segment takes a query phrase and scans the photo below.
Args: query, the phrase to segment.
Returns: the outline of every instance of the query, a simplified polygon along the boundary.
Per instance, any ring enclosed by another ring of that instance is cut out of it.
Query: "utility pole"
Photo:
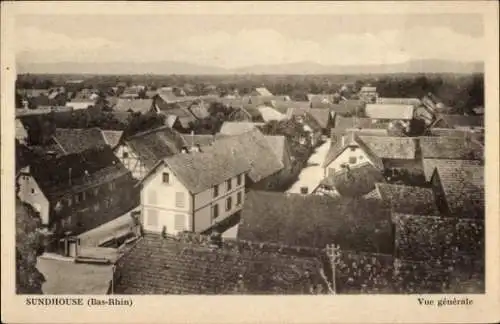
[[[338,245],[333,244],[331,245],[327,245],[326,249],[327,255],[330,261],[332,269],[332,289],[334,294],[338,293],[337,292],[336,285],[336,266],[337,264],[340,260],[340,246]]]

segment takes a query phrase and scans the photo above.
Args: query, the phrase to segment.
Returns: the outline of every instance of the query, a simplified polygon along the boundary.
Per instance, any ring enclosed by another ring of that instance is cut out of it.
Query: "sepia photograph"
[[[20,12],[12,22],[12,105],[2,110],[2,143],[15,140],[10,201],[15,211],[15,242],[12,246],[12,277],[16,296],[26,296],[25,305],[70,305],[83,301],[63,296],[95,295],[87,305],[132,306],[134,296],[160,295],[372,296],[413,296],[416,304],[467,308],[498,276],[486,275],[486,233],[498,236],[498,228],[486,228],[486,181],[486,118],[498,118],[498,106],[488,107],[485,88],[487,45],[485,16],[479,12],[410,11],[349,13],[317,11],[313,13],[239,12],[237,4],[224,11],[204,14],[195,4],[181,13],[101,10],[97,1],[95,13]],[[13,129],[7,137],[4,124]]]

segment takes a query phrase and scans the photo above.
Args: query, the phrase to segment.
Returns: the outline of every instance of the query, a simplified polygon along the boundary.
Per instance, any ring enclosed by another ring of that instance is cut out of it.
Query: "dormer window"
[[[231,190],[232,188],[232,184],[231,179],[230,179],[226,181],[226,185],[227,191]]]

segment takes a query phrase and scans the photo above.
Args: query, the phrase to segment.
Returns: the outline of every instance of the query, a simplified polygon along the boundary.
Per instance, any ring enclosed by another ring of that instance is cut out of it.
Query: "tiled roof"
[[[242,98],[220,98],[219,101],[227,107],[238,108],[242,107],[244,103]]]
[[[359,135],[359,137],[370,149],[373,153],[380,158],[387,159],[415,159],[416,147],[415,140],[412,138],[403,137],[379,136],[373,136]]]
[[[329,120],[330,120],[331,114],[329,110],[313,108],[311,109],[310,109],[309,113],[319,124],[322,128],[327,128]]]
[[[366,195],[375,190],[375,183],[379,183],[385,181],[381,171],[377,169],[367,162],[362,164],[348,169],[342,169],[322,180],[320,184],[328,187],[335,188],[340,195],[350,197],[358,197]]]
[[[315,101],[316,102],[329,101],[327,102],[333,103],[337,98],[338,100],[339,96],[338,94],[307,94],[307,100],[311,102]]]
[[[433,215],[440,213],[436,204],[433,190],[430,188],[382,183],[377,183],[376,187],[382,200],[389,205],[394,212],[406,213],[424,215]]]
[[[190,113],[188,109],[185,108],[180,106],[179,104],[174,104],[177,105],[173,108],[167,110],[161,111],[161,114],[167,115],[167,120],[169,116],[177,116],[182,127],[185,128],[189,128],[191,123],[195,122],[196,118]]]
[[[392,104],[399,105],[412,105],[417,106],[421,105],[421,100],[417,98],[392,98],[378,97],[377,100],[377,104],[385,104],[394,105]]]
[[[465,160],[443,159],[428,159],[424,158],[422,162],[426,181],[430,181],[435,170],[438,165],[442,165],[446,166],[457,167],[459,168],[463,166],[477,166],[482,164],[482,161],[478,160]]]
[[[238,135],[254,129],[258,126],[262,125],[262,123],[244,122],[229,122],[227,121],[222,124],[220,131],[221,134],[228,135]]]
[[[122,98],[118,99],[116,105],[114,106],[114,110],[121,111],[126,111],[124,112],[131,110],[134,112],[140,112],[144,114],[145,113],[149,112],[153,106],[153,100],[151,99],[131,99],[133,100],[125,99],[120,99]]]
[[[285,149],[286,143],[286,137],[282,135],[266,135],[265,137],[268,142],[268,143],[271,148],[275,153],[278,158],[278,159],[282,160],[284,156]]]
[[[388,104],[367,104],[365,108],[365,113],[367,117],[375,119],[388,119],[409,120],[413,118],[414,109],[414,105]]]
[[[238,239],[260,242],[270,242],[296,246],[322,248],[329,244],[339,244],[343,249],[368,252],[377,251],[383,253],[392,249],[392,239],[390,227],[391,215],[377,200],[370,200],[346,198],[333,198],[326,196],[259,191],[250,191],[246,197],[238,230]]]
[[[482,133],[484,136],[484,132],[478,131],[477,132],[469,130],[462,129],[448,128],[429,128],[428,132],[430,136],[438,136],[459,137],[466,137],[468,136],[472,138],[476,138],[480,136]]]
[[[94,147],[99,146],[108,145],[101,130],[99,128],[79,129],[75,129],[57,128],[54,137],[57,142],[67,154],[76,153],[81,152]]]
[[[91,149],[78,153],[64,155],[57,158],[43,158],[33,162],[30,167],[30,171],[45,195],[50,199],[60,197],[66,194],[79,191],[105,183],[124,176],[130,176],[130,173],[121,163],[108,146],[104,146]]]
[[[102,133],[106,142],[111,148],[115,148],[120,142],[121,139],[123,135],[123,131],[106,130],[102,130]]]
[[[441,120],[444,122],[445,126],[452,128],[459,126],[467,126],[480,127],[484,127],[484,116],[473,116],[455,115],[441,114],[434,124],[441,124],[440,121]]]
[[[188,146],[181,134],[174,130],[166,126],[139,133],[127,139],[126,144],[138,155],[140,159],[145,165],[147,169],[151,168],[159,161],[166,157],[179,153],[183,147]]]
[[[264,120],[264,121],[279,120],[277,121],[282,120],[286,118],[286,116],[273,108],[265,106],[260,106],[257,108],[261,115]]]
[[[276,154],[270,146],[268,141],[264,135],[258,130],[253,130],[239,135],[223,137],[215,141],[212,147],[217,147],[219,146],[226,147],[232,151],[234,155],[244,157],[251,166],[248,176],[253,182],[257,182],[274,174],[281,170],[284,167],[280,159],[276,158]]]
[[[187,146],[192,147],[195,145],[199,145],[202,147],[211,145],[216,141],[215,136],[211,135],[196,134],[192,135],[188,134],[181,134]]]
[[[191,193],[196,194],[219,184],[223,183],[228,179],[247,172],[250,170],[250,165],[243,156],[233,155],[230,147],[216,146],[211,146],[206,151],[202,148],[201,152],[182,153],[171,156],[164,159],[165,163],[175,175]]]
[[[314,100],[310,102],[310,107],[313,108],[333,110],[341,112],[343,111],[346,112],[351,110],[346,107],[347,106],[336,106],[338,105],[330,102]]]
[[[397,243],[399,258],[406,260],[420,261],[441,260],[452,260],[457,261],[459,255],[468,255],[480,261],[484,252],[484,221],[472,219],[458,219],[446,217],[441,217],[437,215],[414,215],[410,214],[394,213],[393,218],[396,228],[396,235],[395,239]]]
[[[387,129],[389,122],[379,122],[375,120],[370,118],[350,117],[344,117],[340,116],[338,112],[335,118],[335,129],[340,129],[340,130],[344,129],[353,128],[380,128]]]
[[[484,166],[446,166],[438,165],[436,168],[449,210],[452,216],[471,218],[484,218],[485,205],[484,176]]]
[[[175,102],[178,98],[175,94],[172,88],[159,88],[157,92],[159,97],[164,101],[167,103],[171,102]]]
[[[315,257],[302,257],[276,253],[265,253],[246,250],[236,251],[223,249],[213,250],[207,247],[194,244],[181,243],[171,240],[163,239],[160,235],[149,233],[138,241],[131,251],[118,261],[115,293],[122,294],[201,294],[205,295],[220,294],[308,294],[311,286],[323,283],[319,273],[321,265]]]
[[[483,160],[483,148],[476,142],[463,137],[433,136],[428,137],[420,137],[419,141],[421,152],[423,158],[459,159]]]

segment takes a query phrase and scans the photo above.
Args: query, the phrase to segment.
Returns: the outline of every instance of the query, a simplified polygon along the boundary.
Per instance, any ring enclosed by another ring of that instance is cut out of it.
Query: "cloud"
[[[195,36],[180,38],[173,40],[166,34],[160,34],[147,42],[132,37],[126,41],[119,42],[99,37],[78,38],[63,34],[31,27],[18,28],[16,50],[31,61],[91,61],[140,62],[170,60],[232,68],[252,65],[302,62],[307,61],[330,65],[353,65],[401,63],[411,59],[441,59],[461,61],[471,61],[482,60],[483,39],[457,33],[450,28],[433,26],[360,33],[344,33],[340,30],[334,34],[324,34],[321,40],[300,39],[292,36],[286,36],[274,29],[245,29],[238,31],[223,31],[201,32]]]

